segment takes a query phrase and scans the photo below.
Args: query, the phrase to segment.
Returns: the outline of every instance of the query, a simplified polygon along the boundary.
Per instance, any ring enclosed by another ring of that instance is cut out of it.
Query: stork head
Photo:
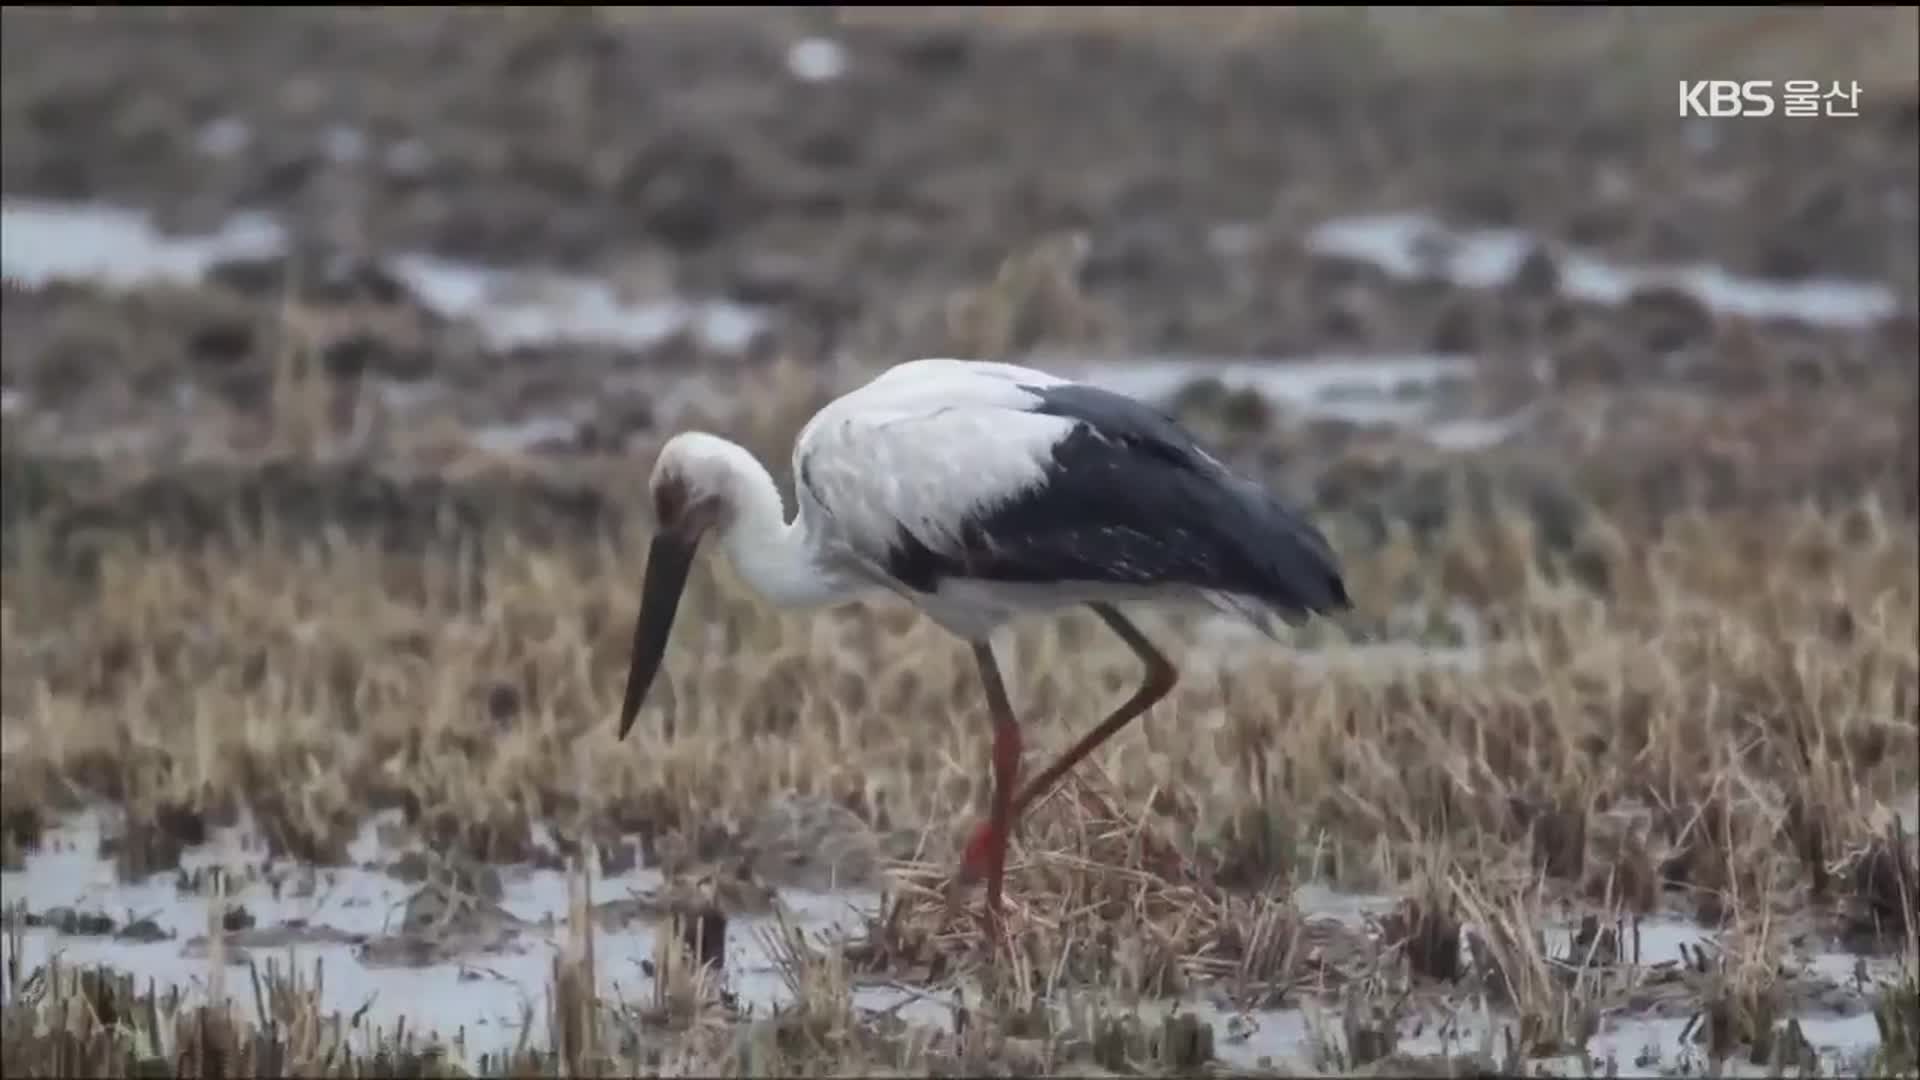
[[[737,512],[742,466],[739,457],[747,455],[744,449],[728,441],[698,432],[677,435],[665,445],[655,464],[650,483],[653,508],[661,535],[670,534],[693,546],[708,532],[728,525]]]
[[[651,477],[650,490],[657,528],[649,553],[632,647],[629,673],[618,734],[625,738],[661,666],[679,602],[701,540],[711,531],[727,532],[740,513],[743,486],[754,470],[763,471],[743,447],[710,435],[694,432],[677,435],[662,448]]]

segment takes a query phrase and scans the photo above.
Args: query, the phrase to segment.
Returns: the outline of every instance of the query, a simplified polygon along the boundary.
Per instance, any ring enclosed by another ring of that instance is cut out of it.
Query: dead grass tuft
[[[1703,1006],[1688,1025],[1716,1068],[1745,1048],[1752,1064],[1764,1064],[1773,1058],[1777,1040],[1785,1036],[1788,1052],[1797,1054],[1805,1038],[1799,1036],[1797,1025],[1783,1032],[1781,1022],[1786,1012],[1786,997],[1768,942],[1768,927],[1762,925],[1757,932],[1736,936],[1730,948],[1712,950],[1696,949],[1688,960],[1696,978],[1703,982]]]
[[[11,971],[6,1004],[0,1011],[0,1053],[7,1075],[172,1076],[451,1076],[443,1046],[419,1044],[402,1031],[388,1035],[370,1031],[319,1007],[320,968],[309,974],[249,963],[245,998],[251,1006],[250,1014],[237,1003],[224,1008],[189,1001],[179,988],[138,987],[130,976],[105,967],[70,967],[56,960],[23,978]]]
[[[1408,970],[1417,977],[1447,982],[1458,981],[1465,973],[1462,952],[1462,925],[1451,895],[1437,880],[1430,878],[1421,893],[1401,901],[1396,911],[1381,920],[1382,941],[1388,950],[1396,950],[1405,960]]]
[[[1494,1003],[1511,1009],[1517,1017],[1517,1046],[1525,1057],[1580,1053],[1598,1029],[1599,1013],[1595,979],[1584,967],[1552,956],[1541,929],[1549,923],[1540,884],[1495,893],[1480,882],[1456,876],[1451,885],[1464,917],[1472,923],[1472,930],[1464,935],[1472,960],[1472,971],[1481,989]]]

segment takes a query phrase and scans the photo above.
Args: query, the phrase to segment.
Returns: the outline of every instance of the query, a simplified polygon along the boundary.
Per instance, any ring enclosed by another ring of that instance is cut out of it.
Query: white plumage
[[[793,462],[800,528],[820,546],[822,561],[866,578],[875,585],[898,589],[898,580],[887,567],[904,530],[932,551],[951,555],[959,552],[964,524],[1044,484],[1055,446],[1074,428],[1076,420],[1032,411],[1041,399],[1026,387],[1064,386],[1066,380],[1011,364],[925,358],[901,364],[823,408],[798,435]],[[1057,582],[1047,589],[1001,587],[997,596],[985,596],[960,581],[917,598],[930,617],[964,638],[980,638],[1018,611],[1073,603],[1065,593],[1076,583]]]
[[[1164,695],[1174,682],[1173,666],[1111,605],[1129,599],[1195,598],[1263,623],[1269,613],[1291,620],[1348,606],[1336,558],[1317,529],[1258,485],[1234,475],[1167,416],[1129,398],[1017,365],[938,358],[901,363],[823,408],[801,431],[792,455],[798,511],[790,523],[771,475],[746,449],[709,435],[688,432],[669,441],[656,463],[651,486],[660,527],[649,558],[620,730],[624,736],[660,666],[681,589],[699,540],[711,531],[748,584],[778,606],[835,604],[877,587],[901,593],[945,628],[972,643],[988,687],[996,728],[994,820],[969,849],[968,867],[988,874],[990,909],[996,909],[1020,741],[986,640],[992,629],[1023,612],[1086,603],[1148,664],[1148,681],[1139,694],[1020,794],[1022,807],[1091,747]]]

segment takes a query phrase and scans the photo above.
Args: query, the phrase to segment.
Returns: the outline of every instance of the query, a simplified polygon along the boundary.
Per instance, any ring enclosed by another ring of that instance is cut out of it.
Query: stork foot
[[[975,913],[976,921],[980,930],[990,944],[996,948],[1005,941],[1006,921],[1004,907],[990,903],[985,903]]]
[[[946,921],[951,924],[963,917],[962,909],[966,908],[965,916],[970,917],[989,941],[997,945],[1005,940],[1005,927],[1006,923],[1004,905],[989,900],[976,908],[966,903],[964,896],[966,882],[957,874],[948,884],[945,890],[945,903]]]
[[[974,914],[984,935],[996,949],[1006,942],[1006,923],[1002,881],[991,880],[997,847],[1004,867],[1005,836],[995,832],[990,821],[982,823],[974,829],[964,849],[959,868],[949,881],[946,890],[947,909],[950,917],[957,915],[965,892],[972,886],[986,879],[988,887],[984,904]]]
[[[988,902],[976,908],[969,905],[966,913],[971,919],[991,950],[997,952],[1009,941],[1007,930],[1008,923],[1004,906]],[[962,902],[950,889],[947,899],[947,912],[949,921],[960,919]]]
[[[983,822],[975,828],[963,851],[961,863],[954,880],[955,888],[961,888],[974,884],[985,878],[991,866],[991,857],[996,844],[996,836],[990,821]],[[1005,844],[1004,838],[999,838],[998,843]]]

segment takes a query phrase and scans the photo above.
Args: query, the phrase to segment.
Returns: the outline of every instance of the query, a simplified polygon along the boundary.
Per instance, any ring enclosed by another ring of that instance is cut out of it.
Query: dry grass
[[[30,540],[5,576],[4,671],[9,859],[34,837],[43,808],[106,798],[140,824],[121,850],[130,871],[170,869],[179,845],[249,804],[281,851],[333,859],[369,810],[400,805],[428,836],[485,858],[524,858],[535,819],[657,837],[715,823],[741,828],[777,795],[823,795],[885,831],[931,827],[929,855],[947,856],[950,835],[985,798],[987,731],[966,649],[891,600],[809,617],[770,614],[711,563],[691,588],[662,693],[626,746],[613,743],[611,721],[636,594],[640,529],[535,547],[500,528],[455,549],[391,552],[344,531],[245,538],[214,546],[109,544],[88,582],[53,571]],[[1386,665],[1336,643],[1311,667],[1272,651],[1231,664],[1195,654],[1174,697],[1081,772],[1117,806],[1153,808],[1152,824],[1222,879],[1253,884],[1290,869],[1359,886],[1403,880],[1406,851],[1443,841],[1466,866],[1534,847],[1569,889],[1644,891],[1628,857],[1649,846],[1703,908],[1749,904],[1774,877],[1829,881],[1804,861],[1834,858],[1865,836],[1876,804],[1897,798],[1915,752],[1917,550],[1913,526],[1862,506],[1836,519],[1807,512],[1727,513],[1672,522],[1662,536],[1613,536],[1610,601],[1541,575],[1524,520],[1458,525],[1435,556],[1400,536],[1347,559],[1360,607],[1378,612],[1412,593],[1435,601],[1433,561],[1479,580],[1479,616],[1495,635],[1476,670]],[[1137,676],[1128,652],[1081,615],[1024,627],[1002,647],[1035,760],[1080,733]],[[1057,800],[1040,808],[1015,857],[1017,880],[1047,876],[1026,853],[1068,847],[1080,828]],[[1154,636],[1178,643],[1182,628],[1157,619]],[[683,735],[669,742],[657,735],[665,710]]]
[[[333,860],[367,811],[399,805],[429,838],[485,858],[526,858],[534,820],[654,839],[749,831],[758,812],[784,794],[824,795],[886,834],[929,829],[927,854],[944,859],[963,816],[984,803],[986,734],[967,652],[893,600],[804,617],[769,613],[711,563],[695,577],[659,704],[684,735],[668,743],[646,721],[627,746],[610,743],[645,526],[630,471],[601,478],[604,526],[566,537],[505,522],[380,544],[348,521],[256,514],[251,529],[201,521],[194,540],[145,538],[110,524],[82,578],[69,571],[81,537],[33,518],[8,529],[1,695],[8,745],[5,858],[35,838],[45,809],[103,798],[128,810],[120,857],[129,875],[172,867],[182,847],[247,804],[279,851]],[[1651,902],[1660,879],[1687,886],[1704,916],[1749,907],[1779,880],[1801,880],[1826,900],[1829,861],[1866,836],[1878,802],[1902,797],[1915,747],[1917,544],[1914,522],[1866,501],[1837,514],[1801,509],[1728,510],[1584,528],[1583,559],[1604,563],[1605,598],[1569,583],[1538,559],[1534,523],[1519,512],[1453,519],[1437,537],[1390,530],[1384,544],[1344,544],[1351,589],[1373,624],[1394,607],[1434,610],[1466,598],[1492,638],[1475,667],[1391,666],[1334,644],[1311,666],[1270,651],[1233,663],[1197,652],[1175,697],[1081,771],[1111,806],[1151,807],[1152,832],[1177,836],[1212,885],[1274,886],[1296,873],[1364,887],[1406,880],[1409,853],[1442,843],[1460,866],[1502,865],[1519,849],[1568,890]],[[1135,676],[1131,655],[1082,615],[1024,627],[1002,648],[1035,758],[1084,730]],[[1053,241],[953,308],[953,336],[975,355],[1004,353],[1036,297],[1045,308],[1074,245]],[[785,365],[761,374],[760,401],[731,432],[775,464],[829,387]],[[1053,803],[1040,808],[1022,851],[1085,851],[1108,838]],[[1071,868],[1015,856],[1020,885],[1073,896]],[[423,521],[454,501],[468,521],[488,515],[442,491],[394,500]],[[1152,633],[1171,644],[1189,627],[1158,619]],[[290,375],[274,399],[308,400]]]
[[[837,950],[790,944],[795,1006],[764,1022],[736,1017],[698,971],[662,960],[649,1006],[590,1002],[575,971],[590,950],[555,968],[551,1047],[511,1067],[544,1072],[807,1064],[917,1072],[933,1059],[980,1068],[1175,1067],[1199,1035],[1105,1014],[1063,1019],[1053,1005],[1085,987],[1128,1002],[1212,985],[1248,1007],[1344,1000],[1342,1034],[1322,1056],[1330,1069],[1391,1065],[1396,1005],[1417,986],[1472,986],[1516,1021],[1481,1060],[1580,1051],[1600,1010],[1680,975],[1594,973],[1592,951],[1622,951],[1596,928],[1674,906],[1755,945],[1685,975],[1708,1053],[1773,1061],[1798,1052],[1768,925],[1810,917],[1878,949],[1913,925],[1913,838],[1890,832],[1884,807],[1910,790],[1916,747],[1916,528],[1867,503],[1836,516],[1803,509],[1682,514],[1657,532],[1592,530],[1610,566],[1607,598],[1541,572],[1526,520],[1498,513],[1418,546],[1404,532],[1348,556],[1353,592],[1367,609],[1412,596],[1437,601],[1468,572],[1490,637],[1477,666],[1394,665],[1333,639],[1310,665],[1274,649],[1231,657],[1194,652],[1175,697],[1099,754],[1029,820],[1009,863],[1013,953],[991,966],[972,920],[952,918],[937,895],[958,830],[985,804],[987,735],[966,650],[891,600],[818,615],[772,615],[711,562],[695,576],[662,695],[625,746],[611,741],[645,513],[607,493],[618,512],[596,533],[534,539],[508,521],[456,532],[447,548],[383,544],[343,523],[316,534],[277,521],[189,540],[109,535],[85,575],[53,557],[47,521],[16,524],[0,613],[7,780],[0,793],[6,859],[13,865],[59,810],[103,801],[124,811],[114,851],[129,877],[171,868],[208,827],[249,808],[278,852],[334,862],[368,812],[397,805],[434,845],[490,860],[530,859],[537,820],[569,838],[639,839],[656,858],[725,854],[801,795],[842,805],[898,857],[888,908],[861,939]],[[426,1049],[321,1021],[299,982],[274,974],[262,984],[277,1026],[160,1003],[100,976],[49,968],[36,977],[51,998],[9,994],[35,1017],[34,1068],[133,1072],[216,1052],[253,1070],[434,1068]],[[1002,647],[1034,760],[1072,739],[1136,678],[1133,660],[1088,618],[1025,625]],[[848,1004],[848,980],[875,976],[920,986],[964,979],[981,988],[971,1035],[903,1034]],[[1307,918],[1285,899],[1305,879],[1416,896],[1371,939]],[[773,459],[818,390],[778,390],[741,436]],[[1561,901],[1598,914],[1584,958],[1551,956],[1538,932]],[[1882,1001],[1885,1053],[1902,1054],[1910,1017],[1896,991]],[[1189,629],[1163,617],[1149,631],[1173,644]],[[658,735],[668,709],[680,736]]]
[[[933,1059],[982,1068],[1174,1066],[1201,1052],[1190,1029],[1051,1008],[1078,987],[1133,1001],[1213,985],[1249,1007],[1343,998],[1345,1017],[1330,1068],[1392,1062],[1395,1005],[1415,986],[1469,985],[1517,1019],[1504,1044],[1480,1048],[1499,1061],[1582,1048],[1599,1008],[1660,982],[1590,970],[1621,962],[1620,919],[1675,905],[1749,944],[1683,979],[1713,1056],[1793,1052],[1772,924],[1812,917],[1877,949],[1912,927],[1916,871],[1911,838],[1889,830],[1884,804],[1907,796],[1916,749],[1916,526],[1867,501],[1838,514],[1778,509],[1683,513],[1656,529],[1591,523],[1587,542],[1608,567],[1605,597],[1542,570],[1528,518],[1498,510],[1417,543],[1405,530],[1348,550],[1349,577],[1362,609],[1447,601],[1467,581],[1489,640],[1471,666],[1387,662],[1322,631],[1323,654],[1193,652],[1175,697],[1100,753],[1030,819],[1011,858],[1012,953],[990,966],[972,921],[954,918],[936,895],[959,829],[985,804],[987,732],[966,650],[891,600],[815,615],[773,615],[711,562],[695,576],[662,695],[625,746],[611,740],[646,522],[635,493],[607,485],[601,527],[569,535],[467,507],[442,544],[384,542],[344,515],[318,528],[267,512],[250,528],[201,521],[199,534],[108,530],[76,564],[70,522],[34,516],[11,524],[0,618],[7,780],[0,793],[6,860],[16,862],[58,810],[104,801],[124,812],[113,852],[129,877],[171,868],[208,827],[249,809],[276,851],[333,862],[368,812],[396,805],[433,845],[491,861],[534,859],[533,823],[550,822],[564,841],[638,839],[657,860],[725,854],[805,795],[837,804],[898,857],[889,905],[864,937],[840,950],[786,943],[794,1007],[742,1029],[698,968],[662,957],[648,1006],[589,1002],[590,947],[555,968],[550,1050],[519,1063],[540,1072],[806,1063],[914,1072]],[[169,1013],[122,987],[134,1023],[98,1022],[100,977],[48,969],[31,1060],[115,1071],[212,1052],[265,1069],[280,1061],[352,1073],[425,1052],[319,1023],[297,982],[268,979],[280,1034],[222,1043],[226,1014]],[[1137,678],[1131,657],[1084,616],[1027,624],[1002,645],[1034,759],[1066,744]],[[979,985],[972,1034],[904,1035],[848,1004],[851,978]],[[1370,939],[1306,917],[1284,898],[1303,880],[1412,892],[1414,899]],[[739,436],[774,462],[824,390],[784,368]],[[1539,931],[1561,901],[1596,914],[1583,956],[1552,956]],[[1882,1007],[1888,1054],[1911,1029],[1894,992]],[[1171,645],[1193,628],[1162,617],[1148,631]],[[811,850],[831,839],[799,829],[787,842]],[[680,736],[659,736],[668,709]]]

